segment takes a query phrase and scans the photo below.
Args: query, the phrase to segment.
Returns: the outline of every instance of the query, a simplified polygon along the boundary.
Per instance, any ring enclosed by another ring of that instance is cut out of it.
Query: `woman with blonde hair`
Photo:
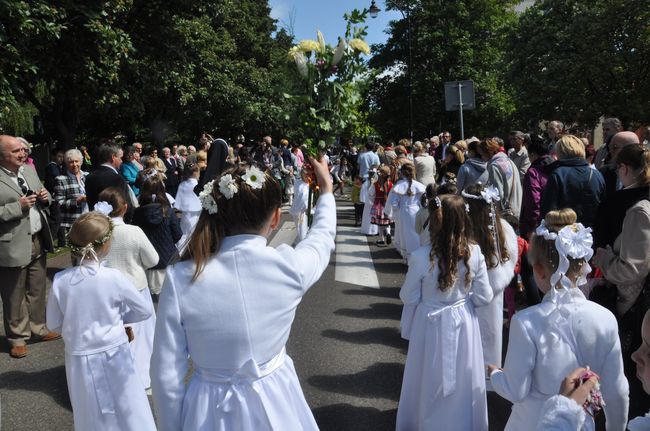
[[[617,323],[613,313],[601,306],[586,299],[579,287],[587,282],[586,277],[592,271],[588,263],[593,254],[591,230],[576,222],[576,213],[570,209],[549,212],[532,237],[528,256],[533,268],[537,285],[545,294],[542,303],[517,312],[513,317],[510,326],[508,351],[503,369],[491,364],[488,369],[494,391],[514,404],[505,430],[509,431],[531,429],[538,423],[545,401],[555,395],[565,375],[577,368],[587,366],[600,377],[602,397],[606,402],[604,409],[608,431],[624,431],[627,423],[628,403],[628,383],[624,375]],[[594,424],[592,419],[587,419],[583,429],[594,430]]]
[[[554,148],[557,154],[558,160],[547,167],[550,172],[546,186],[543,192],[540,207],[541,218],[551,210],[570,207],[576,212],[578,222],[588,227],[593,227],[596,220],[597,209],[604,196],[605,186],[604,179],[600,172],[591,168],[585,157],[585,147],[580,139],[572,135],[565,135],[556,142]]]

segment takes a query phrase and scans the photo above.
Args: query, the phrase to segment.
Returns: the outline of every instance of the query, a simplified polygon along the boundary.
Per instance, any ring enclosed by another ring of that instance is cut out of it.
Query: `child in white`
[[[199,167],[195,163],[187,162],[184,168],[183,175],[185,179],[179,184],[175,201],[172,206],[181,212],[180,224],[181,230],[183,235],[177,244],[180,249],[186,242],[198,221],[201,211],[201,204],[193,189],[197,186],[200,173]]]
[[[292,362],[285,350],[297,306],[306,292],[320,277],[327,266],[333,249],[336,226],[336,210],[327,163],[310,159],[322,191],[316,206],[313,224],[305,239],[294,248],[284,244],[277,248],[267,247],[268,235],[280,224],[282,192],[278,181],[254,167],[241,166],[228,169],[217,180],[207,183],[200,197],[208,217],[202,216],[180,262],[169,268],[160,299],[152,365],[152,389],[160,430],[230,430],[253,431],[278,430],[318,430],[317,425],[305,400]],[[191,359],[195,371],[188,385],[184,381]],[[206,237],[212,242],[206,251],[201,248]]]
[[[494,297],[488,306],[477,309],[476,313],[481,326],[481,335],[485,365],[494,364],[500,366],[502,361],[503,308],[504,300],[504,291],[513,278],[518,254],[517,236],[514,230],[505,220],[501,219],[497,209],[499,198],[498,189],[491,186],[485,188],[478,183],[467,187],[462,193],[468,206],[470,218],[473,226],[472,237],[479,245],[486,261],[490,283]],[[488,391],[492,387],[488,382]]]
[[[402,337],[410,339],[397,415],[397,430],[487,431],[488,427],[485,377],[479,325],[473,307],[486,305],[492,298],[484,259],[479,247],[471,242],[467,234],[470,227],[463,200],[458,195],[440,196],[440,207],[434,202],[431,213],[441,225],[432,236],[432,245],[425,246],[411,253],[407,275],[400,292],[404,306],[401,323]]]
[[[292,166],[288,168],[288,173],[285,179],[286,187],[285,185],[285,190],[288,202],[287,202],[289,206],[292,206],[295,192],[295,178],[294,167]]]
[[[50,329],[60,331],[65,342],[65,363],[68,388],[73,411],[75,430],[156,430],[155,425],[147,397],[141,382],[136,373],[124,325],[143,321],[152,315],[153,309],[137,291],[130,280],[118,270],[106,267],[98,261],[108,249],[113,228],[111,220],[106,216],[93,211],[80,216],[70,229],[69,236],[71,247],[80,260],[79,266],[64,270],[55,275],[47,306],[47,324]]]
[[[297,233],[295,244],[297,244],[305,238],[309,229],[308,224],[308,217],[307,213],[309,194],[309,184],[307,181],[307,176],[308,174],[304,169],[301,173],[301,179],[295,182],[295,196],[289,211],[296,227]]]
[[[549,398],[545,403],[542,409],[542,416],[537,426],[537,431],[579,431],[586,420],[586,414],[583,405],[586,400],[590,390],[595,384],[593,376],[590,380],[577,388],[571,384],[567,390],[564,383],[559,394]],[[642,327],[642,344],[632,355],[632,360],[636,363],[637,371],[637,377],[642,383],[644,391],[650,395],[650,310],[644,316]],[[631,431],[650,431],[650,411],[644,416],[639,416],[629,421],[627,429]],[[585,369],[578,369],[565,379],[571,381]]]
[[[145,270],[154,266],[158,263],[159,257],[155,249],[141,229],[137,226],[124,224],[123,217],[127,210],[127,204],[122,192],[118,189],[110,187],[102,191],[98,196],[99,202],[95,205],[94,210],[111,217],[114,227],[111,245],[105,257],[104,261],[108,267],[118,269],[130,279],[145,301],[153,309],[152,297],[148,287]],[[145,389],[150,388],[150,364],[155,328],[155,312],[146,320],[130,325],[133,331],[134,339],[130,344],[136,371],[141,380]]]
[[[405,163],[401,166],[400,171],[402,177],[393,187],[389,196],[390,202],[387,204],[393,207],[392,212],[388,211],[388,215],[394,218],[396,226],[395,231],[396,240],[395,245],[398,251],[404,259],[408,259],[410,253],[414,251],[420,247],[420,238],[415,229],[415,217],[420,208],[420,200],[425,191],[425,186],[419,182],[415,180],[415,166],[411,163]]]
[[[371,223],[371,210],[374,203],[374,184],[377,180],[377,172],[374,167],[368,171],[368,178],[364,180],[360,193],[360,200],[365,204],[363,209],[361,226],[360,229],[362,234],[370,236],[378,235],[379,229],[377,225]]]
[[[625,379],[616,319],[610,311],[592,301],[587,300],[577,286],[586,283],[586,276],[591,270],[587,263],[593,255],[591,230],[575,223],[576,215],[572,209],[549,212],[533,237],[528,255],[533,268],[537,286],[546,293],[542,303],[517,312],[511,321],[508,351],[503,370],[490,364],[489,371],[494,391],[514,404],[505,430],[531,429],[538,423],[545,401],[556,394],[565,375],[579,366],[588,366],[601,377],[601,391],[606,404],[604,408],[608,431],[622,431],[626,429],[628,406],[628,383]],[[590,418],[584,422],[582,430],[594,430],[594,421]]]

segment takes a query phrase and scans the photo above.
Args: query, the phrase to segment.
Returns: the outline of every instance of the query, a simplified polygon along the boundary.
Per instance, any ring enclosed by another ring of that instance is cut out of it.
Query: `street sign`
[[[469,80],[463,81],[453,81],[444,83],[446,110],[449,111],[453,111],[458,110],[460,117],[461,139],[464,140],[464,131],[463,110],[475,110],[474,88],[473,81]]]
[[[471,110],[475,109],[474,86],[473,81],[469,80],[463,81],[453,81],[444,83],[446,110],[449,111],[454,111],[458,110],[462,100],[462,110]],[[460,93],[459,90],[459,84],[460,86]]]

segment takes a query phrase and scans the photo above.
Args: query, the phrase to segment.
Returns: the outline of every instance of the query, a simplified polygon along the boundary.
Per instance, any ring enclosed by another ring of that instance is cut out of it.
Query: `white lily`
[[[344,55],[346,46],[346,42],[343,38],[339,38],[339,43],[337,47],[333,57],[332,64],[334,66],[338,64],[342,59]]]

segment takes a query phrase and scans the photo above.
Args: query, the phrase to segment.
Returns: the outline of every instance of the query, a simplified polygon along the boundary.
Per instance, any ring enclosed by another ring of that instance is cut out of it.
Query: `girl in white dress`
[[[397,430],[443,430],[447,431],[488,430],[484,367],[479,325],[473,309],[489,303],[492,298],[485,262],[479,247],[469,237],[470,223],[462,197],[448,194],[434,199],[431,209],[432,228],[430,245],[424,246],[410,254],[408,273],[400,292],[404,306],[401,323],[402,337],[410,339],[397,415]]]
[[[617,323],[615,317],[609,310],[585,298],[578,286],[586,284],[586,275],[592,270],[587,263],[593,255],[591,230],[576,222],[576,213],[570,209],[549,212],[533,237],[528,255],[538,287],[546,293],[541,303],[518,312],[514,315],[510,325],[509,346],[503,370],[491,364],[488,370],[494,390],[503,397],[514,403],[511,415],[506,426],[506,431],[531,429],[539,422],[544,402],[556,394],[565,375],[576,368],[588,366],[600,376],[602,396],[606,404],[604,408],[608,431],[622,431],[626,428],[628,407],[628,384],[624,374]],[[582,430],[594,430],[594,421],[588,417],[583,426]]]
[[[308,214],[307,214],[309,194],[308,172],[303,170],[300,174],[300,180],[297,181],[295,185],[295,195],[291,206],[289,212],[293,220],[296,227],[297,233],[294,245],[297,244],[305,238],[309,229],[308,222]]]
[[[65,364],[68,389],[73,411],[75,430],[156,430],[155,424],[144,388],[135,370],[124,325],[146,320],[154,313],[151,305],[138,292],[129,279],[118,270],[106,267],[98,262],[109,248],[114,225],[108,216],[95,212],[90,212],[80,216],[70,229],[69,238],[72,251],[80,260],[79,266],[66,269],[55,275],[47,303],[47,324],[50,329],[61,332],[65,343]]]
[[[497,206],[499,199],[498,190],[492,186],[485,188],[478,183],[467,187],[462,194],[469,207],[469,215],[472,222],[472,237],[479,245],[486,261],[490,283],[494,297],[489,305],[477,310],[477,315],[481,328],[481,335],[485,365],[494,364],[500,366],[502,361],[502,347],[504,291],[514,276],[514,270],[518,254],[517,236],[514,230],[505,220],[501,219]],[[489,383],[487,388],[491,390]]]
[[[159,257],[155,249],[143,231],[137,226],[125,224],[123,217],[127,210],[126,198],[120,189],[111,187],[102,191],[98,197],[99,202],[95,205],[94,210],[111,217],[114,227],[111,245],[104,259],[107,266],[119,270],[128,277],[153,311],[153,304],[151,294],[147,284],[146,269],[153,267],[158,263]],[[142,382],[145,389],[150,388],[150,363],[153,345],[156,318],[153,312],[150,318],[131,325],[134,337],[133,341],[129,343],[133,355],[136,371]]]
[[[173,207],[181,212],[180,227],[183,235],[177,244],[182,248],[187,241],[197,222],[201,211],[201,204],[194,190],[198,182],[200,171],[199,166],[192,162],[185,163],[183,174],[184,180],[179,184],[175,200]]]
[[[306,292],[320,277],[327,266],[333,249],[336,226],[336,210],[327,163],[311,159],[321,192],[316,205],[314,221],[305,239],[294,248],[284,244],[277,248],[267,247],[268,235],[280,224],[282,192],[278,181],[254,167],[240,166],[226,170],[219,178],[206,184],[200,197],[204,209],[180,262],[168,268],[160,299],[152,364],[152,386],[155,406],[160,430],[317,430],[317,425],[303,395],[293,364],[285,350],[297,306]],[[194,372],[187,386],[184,379],[188,371],[191,357]]]
[[[420,238],[415,228],[415,221],[416,215],[420,208],[420,199],[425,190],[425,186],[419,182],[415,180],[415,166],[411,163],[405,163],[400,167],[401,179],[393,187],[389,196],[390,204],[393,208],[389,215],[395,218],[397,240],[395,241],[396,247],[404,259],[408,259],[409,255],[414,251],[420,247]]]
[[[598,379],[593,377],[582,385],[575,381],[575,375],[580,376],[585,369],[576,370],[567,377],[560,389],[560,394],[549,398],[542,407],[542,416],[537,426],[537,431],[580,431],[587,418],[583,405],[587,399],[591,389],[595,386]],[[642,325],[642,344],[632,355],[632,359],[636,364],[636,376],[641,382],[645,393],[650,394],[650,310],[645,315]],[[650,430],[650,411],[646,414],[630,420],[627,427],[628,431],[645,431]]]
[[[368,171],[368,177],[364,182],[361,188],[360,195],[360,199],[364,204],[362,216],[361,229],[362,234],[369,236],[373,236],[378,235],[379,229],[377,225],[371,223],[371,212],[374,201],[374,185],[377,180],[377,171],[375,166]]]

